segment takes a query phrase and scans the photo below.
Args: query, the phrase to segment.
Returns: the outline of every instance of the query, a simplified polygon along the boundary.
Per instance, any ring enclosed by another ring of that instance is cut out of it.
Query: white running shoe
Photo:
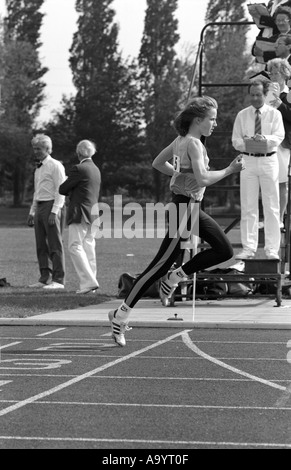
[[[254,258],[255,254],[255,252],[249,249],[243,249],[241,252],[236,255],[235,254],[235,259],[249,259]]]
[[[132,329],[128,327],[128,322],[122,322],[116,319],[115,315],[116,315],[117,310],[113,310],[109,312],[108,317],[111,325],[112,333],[112,338],[115,342],[118,345],[122,347],[126,346],[125,333],[125,332],[130,330]]]
[[[169,276],[170,274],[168,273],[163,280],[161,280],[159,291],[159,295],[163,306],[167,307],[170,303],[170,300],[172,296],[178,285],[179,284],[170,285],[169,282]]]

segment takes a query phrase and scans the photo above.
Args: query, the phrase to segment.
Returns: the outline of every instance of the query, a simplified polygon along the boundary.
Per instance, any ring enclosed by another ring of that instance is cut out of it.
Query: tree
[[[6,0],[7,12],[7,16],[5,20],[4,42],[7,49],[6,60],[9,60],[9,56],[12,56],[5,73],[7,79],[10,83],[11,62],[21,62],[21,57],[25,49],[25,62],[29,62],[25,69],[25,64],[21,64],[23,75],[22,79],[26,80],[28,88],[25,94],[17,104],[19,113],[28,115],[22,118],[27,118],[31,125],[38,114],[42,102],[44,98],[44,89],[45,85],[40,79],[47,73],[48,69],[42,66],[39,58],[39,54],[38,50],[41,46],[40,37],[40,30],[44,14],[39,11],[45,0]],[[17,81],[10,86],[18,89]],[[30,52],[31,58],[28,57]]]
[[[171,126],[173,114],[178,109],[178,101],[181,96],[181,91],[179,83],[179,65],[174,48],[179,39],[177,31],[178,21],[173,17],[177,6],[177,0],[147,0],[147,6],[145,24],[139,56],[139,65],[141,69],[141,80],[143,91],[144,113],[146,125],[146,141],[148,153],[152,161],[162,148],[172,140],[175,134]],[[158,201],[165,196],[165,184],[168,183],[168,178],[164,178],[161,174],[154,170],[155,198]]]
[[[22,204],[25,195],[27,182],[32,173],[30,160],[30,140],[32,136],[32,129],[44,97],[43,92],[45,85],[40,79],[48,70],[42,67],[38,55],[38,50],[40,46],[39,33],[43,15],[39,12],[44,0],[6,0],[7,10],[7,16],[4,22],[3,57],[2,102],[3,112],[0,124],[0,160],[4,174],[10,174],[13,193],[13,202],[16,206]],[[12,143],[8,141],[8,137],[12,139]]]
[[[79,14],[78,25],[78,31],[74,34],[73,41],[70,51],[70,62],[73,75],[73,81],[77,91],[74,104],[75,108],[75,116],[74,123],[76,139],[92,139],[97,145],[98,150],[96,161],[102,172],[102,188],[104,193],[117,186],[113,183],[113,177],[120,186],[118,171],[121,165],[135,159],[133,143],[138,141],[139,125],[139,116],[138,95],[134,78],[134,66],[125,65],[118,50],[118,27],[114,20],[115,11],[111,8],[112,0],[76,0],[76,9]]]

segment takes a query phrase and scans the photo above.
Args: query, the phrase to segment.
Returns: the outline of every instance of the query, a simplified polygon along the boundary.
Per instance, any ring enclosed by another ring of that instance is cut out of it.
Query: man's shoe
[[[171,285],[169,283],[169,273],[168,273],[165,278],[165,279],[161,281],[159,290],[159,294],[162,305],[166,307],[170,304],[170,300],[172,296],[178,285],[179,284]]]
[[[122,347],[126,346],[125,336],[125,332],[131,329],[126,322],[122,322],[116,319],[115,315],[116,315],[117,310],[113,310],[109,312],[108,317],[111,325],[112,333],[112,338],[115,342],[118,345]]]
[[[36,282],[38,283],[35,283],[27,286],[30,288],[44,288],[42,287],[46,286],[46,284],[41,282]]]
[[[56,282],[51,282],[50,284],[46,285],[43,286],[43,289],[48,290],[64,289],[64,285]]]
[[[266,255],[268,259],[280,260],[278,259],[280,259],[278,253],[274,250],[266,250]]]
[[[96,291],[99,287],[100,286],[94,286],[94,287],[82,289],[76,291],[77,294],[86,294],[90,292],[95,293]]]
[[[243,249],[241,252],[236,255],[235,254],[235,259],[249,259],[254,258],[255,254],[255,252],[251,250],[247,249]]]

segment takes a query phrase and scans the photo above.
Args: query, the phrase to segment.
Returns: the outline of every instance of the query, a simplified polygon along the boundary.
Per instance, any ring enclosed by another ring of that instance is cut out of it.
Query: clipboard
[[[253,140],[255,139],[249,138],[245,138],[244,141],[246,145],[246,152],[249,153],[258,153],[265,154],[268,152],[267,147],[267,142],[266,140],[258,141]]]

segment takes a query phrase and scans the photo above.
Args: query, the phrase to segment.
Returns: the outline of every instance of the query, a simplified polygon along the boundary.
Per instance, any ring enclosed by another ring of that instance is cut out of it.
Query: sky
[[[53,110],[58,109],[63,94],[69,96],[75,92],[69,63],[69,50],[72,44],[73,35],[77,28],[76,23],[78,16],[75,10],[75,0],[45,0],[41,11],[45,14],[41,31],[41,40],[43,44],[39,51],[42,65],[48,67],[49,71],[43,78],[47,86],[45,90],[46,98],[41,111],[39,120],[44,122],[49,120]],[[138,57],[144,26],[145,13],[147,4],[146,0],[114,0],[111,6],[116,11],[115,20],[119,25],[119,35],[118,39],[120,50],[124,58],[129,57]],[[187,45],[199,45],[201,31],[205,25],[205,17],[208,0],[178,0],[178,8],[176,12],[176,17],[178,21],[178,31],[180,38],[177,48],[177,54]],[[5,0],[0,0],[0,14],[5,14]]]

